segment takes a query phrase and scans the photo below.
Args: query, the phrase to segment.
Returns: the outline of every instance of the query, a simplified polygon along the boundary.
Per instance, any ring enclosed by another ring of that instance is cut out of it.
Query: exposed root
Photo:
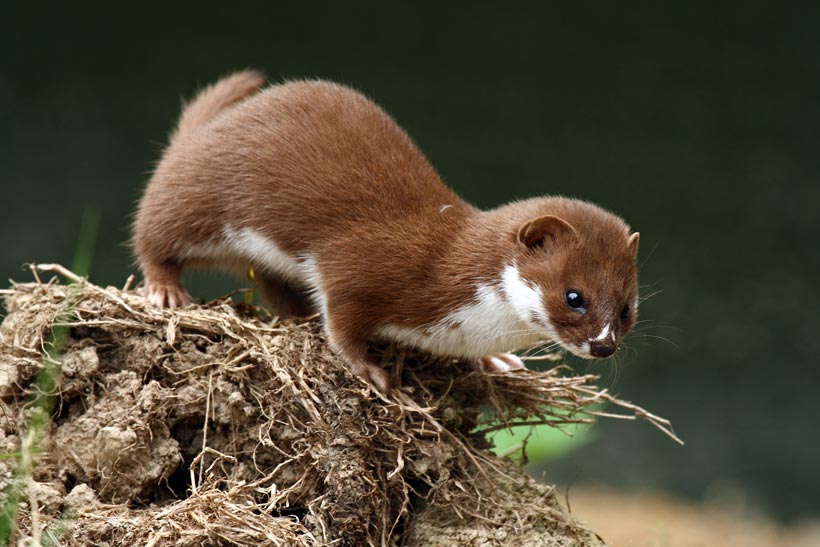
[[[8,315],[0,328],[0,394],[2,401],[0,452],[18,452],[30,416],[29,395],[38,388],[50,331],[60,323],[71,330],[61,354],[51,356],[61,363],[56,409],[32,478],[40,492],[29,496],[17,520],[18,536],[60,537],[63,544],[164,545],[532,545],[596,545],[600,542],[561,508],[551,487],[537,484],[511,462],[487,453],[486,433],[516,423],[559,425],[591,421],[596,415],[646,420],[677,440],[666,421],[594,387],[595,375],[571,376],[565,368],[488,375],[466,364],[413,354],[395,346],[373,347],[374,354],[399,373],[398,388],[386,398],[351,374],[325,344],[317,321],[275,322],[265,311],[225,300],[173,310],[154,309],[128,282],[123,290],[93,285],[54,264],[32,269],[57,273],[76,283],[64,286],[56,281],[16,284],[4,294]],[[15,460],[0,461],[7,486]],[[600,411],[600,402],[622,410],[623,415]],[[70,302],[67,316],[59,313]]]

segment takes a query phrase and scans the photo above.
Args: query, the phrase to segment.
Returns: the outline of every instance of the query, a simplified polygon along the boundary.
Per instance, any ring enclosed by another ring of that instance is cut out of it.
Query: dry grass
[[[391,346],[373,348],[376,357],[397,370],[399,388],[385,398],[353,376],[326,346],[317,321],[278,322],[259,309],[222,300],[178,310],[153,309],[129,283],[122,289],[96,286],[55,265],[41,265],[32,271],[52,271],[75,282],[74,286],[37,279],[4,291],[8,315],[0,329],[0,383],[4,420],[0,452],[18,451],[27,419],[29,395],[43,363],[44,343],[69,295],[74,303],[65,326],[71,330],[63,354],[57,406],[44,451],[30,481],[35,484],[18,520],[18,536],[59,537],[62,544],[160,545],[597,545],[597,539],[563,510],[551,487],[536,484],[510,462],[487,453],[486,433],[516,422],[555,425],[590,421],[599,416],[646,420],[675,439],[668,422],[595,387],[596,375],[574,376],[565,368],[504,374],[481,374],[455,361],[434,359]],[[605,402],[618,413],[597,410]]]

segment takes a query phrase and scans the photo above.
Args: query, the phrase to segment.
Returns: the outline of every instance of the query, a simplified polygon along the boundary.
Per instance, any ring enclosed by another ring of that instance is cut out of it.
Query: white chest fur
[[[421,328],[414,328],[388,324],[380,330],[380,334],[387,338],[440,355],[447,355],[459,357],[478,357],[521,349],[545,339],[543,328],[539,323],[548,319],[541,302],[541,293],[521,279],[515,266],[511,265],[503,271],[497,284],[478,284],[473,301],[459,308],[434,325]]]

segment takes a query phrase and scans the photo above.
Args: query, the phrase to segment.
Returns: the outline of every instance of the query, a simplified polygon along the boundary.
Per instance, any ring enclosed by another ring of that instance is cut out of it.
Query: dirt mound
[[[136,291],[100,287],[75,278],[76,284],[36,283],[16,284],[4,293],[8,314],[0,328],[0,452],[17,456],[0,461],[6,516],[7,539],[54,540],[73,545],[488,545],[599,545],[598,540],[562,509],[551,487],[535,483],[511,462],[488,454],[485,434],[513,420],[556,424],[590,419],[589,405],[614,399],[593,387],[594,376],[562,376],[562,370],[495,375],[474,372],[458,363],[414,356],[396,347],[373,348],[376,356],[400,371],[399,390],[384,398],[351,374],[325,345],[317,321],[277,322],[262,310],[224,300],[175,311],[152,309]],[[663,428],[665,422],[625,402],[630,417],[643,417]]]

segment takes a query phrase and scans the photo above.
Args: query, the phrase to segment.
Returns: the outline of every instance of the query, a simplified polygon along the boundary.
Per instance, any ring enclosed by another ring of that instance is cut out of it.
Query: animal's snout
[[[613,343],[605,341],[594,341],[590,343],[590,354],[595,357],[601,358],[605,358],[610,356],[615,353],[617,348]]]

